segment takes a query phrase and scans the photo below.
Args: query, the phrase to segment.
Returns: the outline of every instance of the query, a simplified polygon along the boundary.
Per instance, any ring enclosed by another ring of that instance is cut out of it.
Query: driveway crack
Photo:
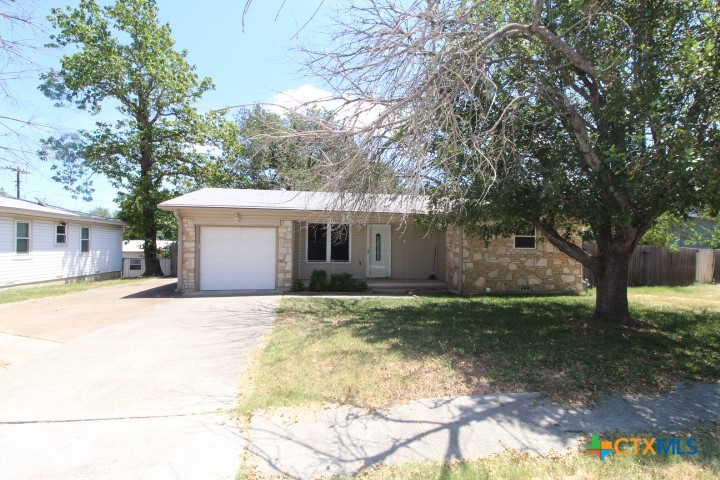
[[[139,420],[156,419],[189,417],[228,413],[225,411],[212,410],[212,411],[197,412],[176,414],[154,415],[132,416],[100,417],[92,418],[70,419],[56,419],[34,420],[0,421],[0,425],[13,425],[36,424],[72,423],[109,421],[130,420]]]

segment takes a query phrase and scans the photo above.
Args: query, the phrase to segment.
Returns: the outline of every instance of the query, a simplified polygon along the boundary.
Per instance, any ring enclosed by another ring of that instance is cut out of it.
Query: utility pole
[[[30,172],[23,170],[18,167],[12,168],[14,167],[2,167],[2,169],[7,170],[14,170],[16,173],[16,198],[20,200],[21,188],[21,181],[20,174],[22,173],[26,174]]]

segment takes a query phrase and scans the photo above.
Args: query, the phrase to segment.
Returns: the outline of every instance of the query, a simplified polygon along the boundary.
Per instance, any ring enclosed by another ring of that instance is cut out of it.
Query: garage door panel
[[[275,289],[276,244],[276,232],[274,228],[224,227],[201,227],[200,236],[200,290],[209,290]]]

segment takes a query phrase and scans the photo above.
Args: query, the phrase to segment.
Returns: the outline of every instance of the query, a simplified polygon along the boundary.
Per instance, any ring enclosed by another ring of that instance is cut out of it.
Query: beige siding
[[[314,269],[324,270],[329,274],[347,272],[358,278],[367,278],[367,224],[391,224],[392,240],[391,278],[413,280],[428,279],[433,272],[440,280],[445,280],[445,233],[428,233],[415,229],[411,219],[406,225],[387,215],[371,214],[365,222],[351,223],[350,263],[333,262],[329,263],[307,262],[306,244],[307,240],[306,222],[325,221],[342,222],[343,218],[330,213],[231,209],[227,208],[184,209],[179,212],[181,219],[181,246],[180,283],[185,291],[194,291],[197,284],[197,270],[196,229],[205,226],[280,226],[282,221],[292,221],[292,251],[291,260],[293,277],[308,281]]]
[[[445,255],[444,232],[440,233],[422,231],[410,226],[393,225],[392,238],[392,264],[391,275],[392,279],[409,280],[428,280],[433,273],[439,279],[444,280],[444,259]]]
[[[396,224],[391,224],[391,236],[392,240],[391,253],[392,257],[391,276],[394,279],[411,280],[428,279],[433,272],[434,257],[437,253],[437,264],[435,268],[435,275],[439,278],[444,280],[444,266],[445,258],[444,233],[428,233],[418,230],[412,226]],[[356,278],[367,278],[367,225],[351,225],[351,263],[329,263],[307,262],[306,245],[307,237],[306,222],[295,221],[294,230],[295,260],[294,265],[295,278],[299,278],[305,281],[309,280],[312,271],[316,269],[325,270],[328,274],[346,272],[350,273]]]
[[[307,251],[306,247],[307,241],[307,222],[302,222],[295,222],[296,226],[294,235],[296,266],[294,276],[305,281],[309,280],[311,273],[315,270],[325,270],[329,275],[335,273],[350,273],[356,278],[366,278],[366,243],[367,231],[365,227],[361,225],[351,225],[350,256],[350,263],[330,262],[326,263],[316,262],[307,262]]]

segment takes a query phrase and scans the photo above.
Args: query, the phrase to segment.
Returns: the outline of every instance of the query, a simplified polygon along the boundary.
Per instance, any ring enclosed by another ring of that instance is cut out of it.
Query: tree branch
[[[543,234],[551,244],[569,256],[595,272],[599,271],[600,267],[600,263],[596,257],[590,254],[574,243],[564,238],[555,228],[550,222],[541,219],[534,224]]]

